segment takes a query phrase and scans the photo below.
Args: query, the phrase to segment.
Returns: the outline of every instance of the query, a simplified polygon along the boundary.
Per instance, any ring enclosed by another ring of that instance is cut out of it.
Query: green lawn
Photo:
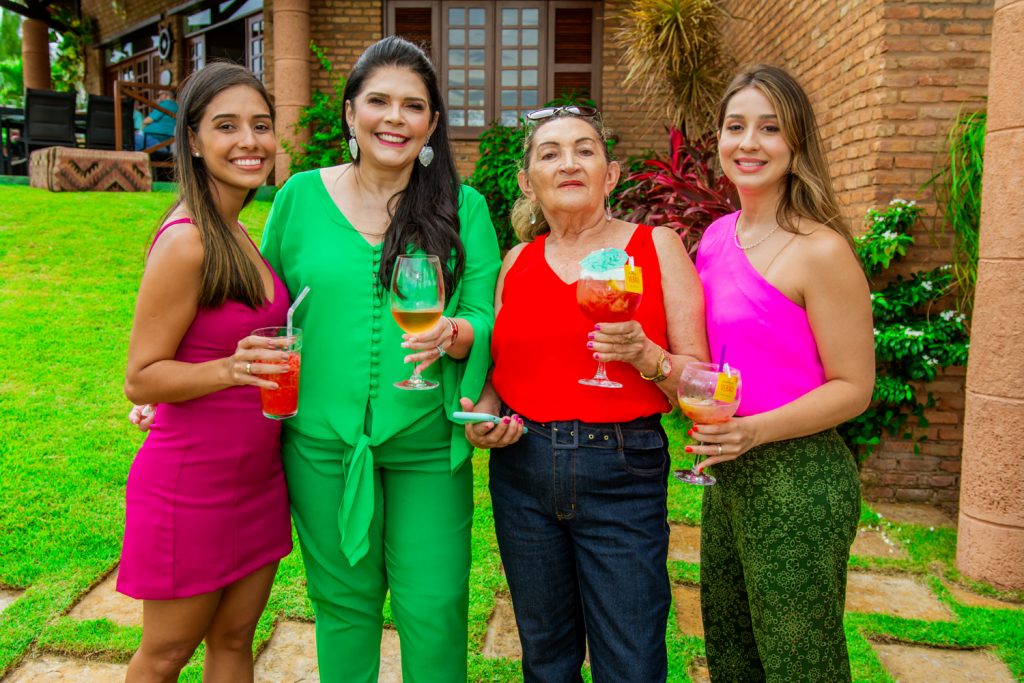
[[[143,438],[124,419],[129,407],[121,389],[131,315],[145,250],[159,216],[171,199],[170,194],[55,194],[20,186],[0,186],[0,356],[11,360],[0,385],[0,586],[26,590],[0,617],[0,677],[33,649],[67,653],[125,662],[139,642],[140,629],[120,627],[105,620],[80,622],[63,617],[74,603],[117,564],[122,526],[124,485],[131,460]],[[952,647],[990,647],[1024,681],[1024,613],[965,607],[955,602],[937,578],[960,579],[953,566],[955,532],[886,524],[865,507],[863,523],[882,524],[908,548],[910,560],[852,560],[852,566],[875,571],[899,571],[922,575],[958,617],[951,623],[926,622],[871,615],[848,615],[846,623],[856,681],[889,681],[867,639],[914,641]],[[486,483],[487,455],[477,454],[469,653],[471,681],[520,681],[518,662],[485,659],[479,654],[496,593],[507,591],[499,566]],[[257,647],[264,647],[276,618],[311,619],[299,556],[294,552],[282,565],[268,609],[259,627]],[[680,635],[673,615],[669,625],[670,681],[686,681],[689,661],[704,654],[702,640]],[[670,518],[681,523],[699,524],[699,490],[671,483]],[[257,201],[242,217],[257,240],[270,205]],[[673,561],[669,569],[676,583],[696,583],[697,565]],[[671,416],[666,419],[678,455],[684,432]],[[182,680],[200,681],[198,665],[188,667]],[[980,591],[996,594],[990,587],[974,585]],[[1003,597],[1024,599],[1024,592]]]

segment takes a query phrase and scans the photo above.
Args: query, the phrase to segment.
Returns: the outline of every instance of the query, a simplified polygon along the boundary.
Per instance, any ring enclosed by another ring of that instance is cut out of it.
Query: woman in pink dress
[[[287,353],[250,334],[255,328],[284,324],[289,294],[237,220],[240,212],[270,175],[276,149],[272,105],[262,84],[247,69],[228,63],[214,63],[193,74],[182,89],[176,134],[179,195],[153,241],[138,294],[125,381],[125,395],[134,403],[159,405],[148,437],[133,463],[127,482],[126,524],[117,590],[145,602],[142,643],[129,665],[126,681],[174,681],[200,642],[206,640],[204,682],[253,680],[252,642],[255,627],[267,601],[279,560],[292,550],[288,505],[279,452],[279,423],[262,417],[258,387],[277,388],[270,376],[284,371]]]

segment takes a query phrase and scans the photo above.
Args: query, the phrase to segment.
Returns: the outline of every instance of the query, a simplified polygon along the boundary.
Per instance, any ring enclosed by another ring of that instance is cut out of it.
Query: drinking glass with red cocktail
[[[282,326],[260,328],[251,332],[255,336],[269,338],[287,338],[287,345],[279,348],[289,354],[287,372],[280,374],[265,374],[264,378],[274,382],[279,386],[276,390],[260,387],[261,407],[265,416],[272,419],[285,419],[297,415],[298,391],[301,360],[302,329]]]
[[[391,310],[396,323],[408,334],[419,334],[431,330],[442,316],[444,303],[444,283],[439,257],[432,255],[400,255],[393,270],[391,284]],[[437,382],[424,379],[420,376],[418,366],[414,366],[412,375],[409,379],[393,384],[398,388],[406,390],[429,390],[439,386]]]
[[[740,371],[725,364],[721,369],[719,365],[711,363],[690,362],[686,364],[679,381],[677,389],[681,411],[696,424],[717,424],[726,422],[733,416],[739,407],[741,396]],[[713,485],[716,480],[711,476],[698,471],[697,466],[702,456],[696,453],[693,467],[689,471],[677,470],[674,475],[682,481],[692,484],[704,486]]]
[[[577,301],[584,314],[595,323],[608,322],[625,322],[631,319],[639,306],[642,295],[642,282],[640,278],[640,269],[633,266],[626,252],[620,249],[602,249],[590,253],[580,262],[581,270],[577,285]],[[580,379],[579,383],[589,386],[608,388],[622,388],[622,383],[608,379],[604,362],[598,361],[596,373],[592,378]]]

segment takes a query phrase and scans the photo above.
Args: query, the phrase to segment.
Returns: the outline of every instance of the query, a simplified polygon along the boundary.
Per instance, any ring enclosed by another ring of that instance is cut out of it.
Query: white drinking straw
[[[292,336],[292,324],[294,312],[310,290],[309,286],[303,287],[303,289],[293,303],[292,303],[287,312],[287,328],[286,332],[288,337]]]

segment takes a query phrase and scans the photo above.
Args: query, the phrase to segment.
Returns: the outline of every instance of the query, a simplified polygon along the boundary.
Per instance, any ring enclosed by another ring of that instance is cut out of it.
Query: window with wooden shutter
[[[601,2],[590,0],[391,0],[385,3],[386,33],[401,36],[425,48],[435,64],[448,110],[448,122],[453,138],[473,138],[494,121],[515,126],[522,115],[552,100],[570,95],[600,102]]]

